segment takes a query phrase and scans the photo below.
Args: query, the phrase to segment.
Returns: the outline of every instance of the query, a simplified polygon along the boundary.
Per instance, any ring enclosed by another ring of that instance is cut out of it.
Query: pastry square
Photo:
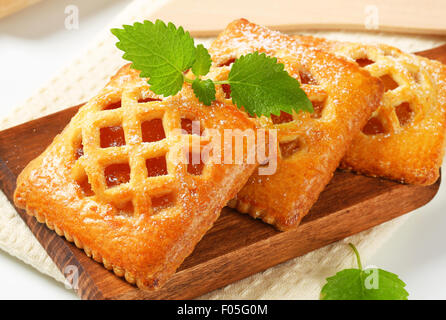
[[[446,130],[446,66],[438,62],[414,55],[405,53],[398,49],[387,45],[366,45],[355,43],[345,43],[305,36],[295,37],[301,43],[332,52],[356,63],[375,77],[380,79],[386,89],[379,106],[363,129],[356,137],[341,163],[342,168],[368,175],[388,178],[410,184],[429,185],[435,183],[439,176],[445,148]]]
[[[228,129],[255,130],[255,124],[242,112],[232,105],[216,102],[209,106],[202,105],[195,97],[190,86],[186,84],[178,95],[164,99],[152,93],[146,81],[140,78],[138,73],[127,65],[120,70],[99,94],[82,107],[63,131],[41,155],[28,164],[18,178],[15,194],[15,204],[61,235],[72,241],[88,255],[131,283],[136,283],[140,288],[149,289],[159,287],[171,276],[218,217],[222,208],[242,187],[257,165],[244,161],[239,164],[222,164],[193,160],[194,144],[200,148],[212,142],[213,138],[207,134],[207,128],[220,132]],[[202,131],[194,131],[192,121],[199,121]]]
[[[260,218],[282,230],[295,228],[317,200],[319,195],[330,180],[353,138],[359,132],[378,105],[383,91],[381,83],[355,64],[336,57],[332,54],[301,45],[291,37],[254,24],[243,19],[231,23],[211,45],[210,52],[213,59],[213,70],[222,81],[227,76],[230,64],[242,55],[256,51],[262,52],[275,57],[284,64],[287,71],[301,82],[302,88],[312,102],[315,111],[313,114],[302,112],[291,115],[283,113],[270,119],[264,117],[257,119],[261,127],[272,129],[277,129],[278,147],[277,171],[272,175],[261,175],[256,171],[229,205],[256,218]],[[227,94],[231,88],[224,87],[217,93],[222,99],[231,97]]]

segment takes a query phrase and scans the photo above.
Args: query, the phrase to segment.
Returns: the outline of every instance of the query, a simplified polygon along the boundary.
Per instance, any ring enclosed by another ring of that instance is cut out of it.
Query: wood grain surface
[[[206,293],[288,260],[377,225],[420,207],[430,201],[438,191],[440,180],[428,187],[404,185],[387,180],[366,177],[344,172],[336,172],[333,178],[309,213],[295,231],[279,232],[268,225],[236,212],[226,207],[213,227],[198,244],[192,254],[186,259],[177,272],[160,290],[151,292],[142,291],[119,278],[85,255],[81,250],[57,235],[21,210],[16,209],[61,271],[70,278],[74,275],[72,270],[77,270],[78,287],[74,288],[82,299],[190,299]],[[27,163],[41,153],[57,134],[64,128],[80,106],[77,106],[0,132],[0,187],[11,202],[17,176]],[[421,53],[432,58],[444,59],[446,55],[446,46]]]

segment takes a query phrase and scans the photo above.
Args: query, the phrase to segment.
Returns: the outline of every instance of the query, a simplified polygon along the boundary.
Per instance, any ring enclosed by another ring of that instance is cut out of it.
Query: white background
[[[131,0],[43,0],[42,2],[12,16],[0,20],[0,89],[1,94],[0,117],[5,116],[32,94],[84,48],[104,26],[128,4]],[[396,273],[406,282],[411,299],[446,299],[446,278],[444,274],[446,267],[446,188],[444,183],[434,200],[424,207],[410,214],[410,218],[369,261],[363,261],[363,265],[372,264]],[[60,284],[0,250],[0,299],[76,299],[75,294],[65,288]],[[77,4],[80,12],[80,29],[69,31],[64,28],[65,7],[70,4]]]

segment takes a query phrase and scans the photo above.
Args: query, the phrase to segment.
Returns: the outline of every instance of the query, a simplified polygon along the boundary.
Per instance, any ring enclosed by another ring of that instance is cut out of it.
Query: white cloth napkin
[[[404,216],[399,218],[289,261],[205,295],[200,298],[213,299],[317,299],[325,278],[332,275],[340,269],[354,265],[353,256],[346,243],[353,242],[358,248],[365,262],[408,217]],[[0,120],[0,130],[11,126],[58,111],[63,108],[84,102],[97,93],[124,62],[120,57],[121,53],[113,46],[116,41],[109,31],[110,27],[142,20],[150,16],[155,9],[164,4],[167,0],[136,0],[129,5],[96,39],[80,56],[62,70],[51,80],[20,106],[8,117]],[[59,281],[64,281],[63,276],[3,194],[0,191],[0,248],[31,265],[35,268]],[[407,51],[423,50],[443,43],[437,38],[431,37],[373,34],[357,32],[304,32],[334,39],[368,42],[382,42],[391,44]],[[199,43],[209,44],[212,39],[196,39]]]

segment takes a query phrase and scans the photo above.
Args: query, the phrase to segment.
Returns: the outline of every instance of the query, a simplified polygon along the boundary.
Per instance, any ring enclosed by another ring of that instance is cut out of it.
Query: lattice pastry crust
[[[355,43],[345,43],[305,36],[299,36],[295,38],[301,43],[332,52],[357,63],[372,75],[381,79],[385,87],[385,92],[378,109],[372,116],[362,131],[355,138],[341,164],[343,168],[373,176],[385,177],[407,183],[425,185],[433,184],[438,178],[445,148],[446,130],[446,67],[439,62],[403,52],[396,48],[385,45],[366,45]]]
[[[279,117],[272,116],[272,120],[263,117],[257,120],[262,127],[278,129],[279,153],[278,166],[275,175],[261,175],[254,173],[244,187],[229,204],[240,211],[262,219],[268,223],[276,225],[279,229],[284,230],[296,227],[309,210],[331,178],[352,139],[360,130],[377,107],[382,95],[382,86],[379,81],[353,63],[340,59],[329,53],[313,50],[282,34],[254,24],[242,19],[231,23],[226,29],[212,44],[210,50],[214,62],[213,67],[214,77],[219,77],[223,79],[227,76],[230,64],[241,55],[256,51],[277,57],[280,62],[284,63],[287,71],[301,82],[303,89],[313,103],[315,114],[301,113],[290,116],[283,114]],[[222,100],[230,97],[221,89],[218,95]]]
[[[213,140],[205,131],[212,128],[221,133],[226,129],[255,129],[255,124],[246,118],[245,114],[233,106],[217,102],[210,107],[204,106],[197,101],[189,85],[185,85],[179,95],[162,100],[151,92],[145,80],[141,79],[136,71],[125,66],[116,74],[102,91],[81,108],[64,130],[40,156],[28,164],[18,178],[15,194],[15,204],[71,241],[107,268],[142,288],[157,288],[171,276],[217,218],[222,208],[244,184],[257,165],[245,162],[240,164],[194,163],[185,161],[193,149],[184,150],[196,143],[203,147]],[[193,134],[190,129],[192,120],[200,121],[203,133]]]

